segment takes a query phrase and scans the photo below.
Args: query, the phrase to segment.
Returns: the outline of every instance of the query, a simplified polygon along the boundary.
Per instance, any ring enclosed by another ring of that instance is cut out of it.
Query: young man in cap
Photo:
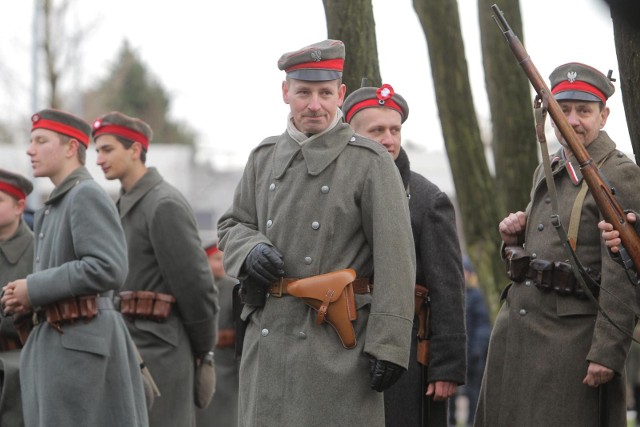
[[[341,80],[344,58],[344,44],[337,40],[327,40],[281,56],[277,66],[288,74],[282,85],[283,100],[290,108],[286,132],[268,138],[252,151],[230,208],[219,220],[218,229],[227,273],[242,280],[246,297],[242,317],[247,322],[240,369],[239,425],[338,425],[383,426],[384,419],[383,391],[393,384],[408,365],[412,322],[415,261],[407,201],[397,169],[383,146],[359,136],[343,121],[340,108],[346,89]],[[347,326],[355,329],[355,343],[342,345],[335,330],[300,298],[288,294],[292,279],[309,278],[342,269],[352,269],[359,278],[353,283],[357,319]]]
[[[356,133],[382,144],[394,160],[402,178],[408,200],[417,262],[415,282],[417,303],[412,336],[412,349],[408,372],[384,394],[386,426],[447,426],[447,399],[454,395],[458,385],[465,382],[466,358],[465,354],[464,283],[461,254],[455,223],[455,211],[447,195],[421,175],[411,171],[408,157],[401,145],[401,128],[409,113],[409,107],[404,98],[387,83],[381,87],[363,87],[351,93],[346,99],[342,108],[347,122],[351,124]],[[425,308],[423,288],[428,288],[431,314],[430,319],[428,369],[418,355],[418,331],[425,326],[420,324],[420,309]]]
[[[636,320],[635,288],[629,284],[624,272],[608,255],[597,226],[601,215],[579,169],[575,156],[554,123],[556,135],[562,146],[551,158],[552,177],[557,193],[557,213],[553,194],[547,188],[543,166],[538,167],[534,174],[530,202],[526,210],[509,214],[498,226],[503,242],[503,254],[509,267],[511,283],[503,293],[504,302],[496,319],[491,338],[486,368],[474,426],[510,426],[626,426],[625,382],[623,372],[631,339],[613,325],[612,321],[624,330],[632,331]],[[603,129],[610,113],[605,101],[614,93],[614,86],[606,76],[592,67],[577,62],[558,66],[550,75],[551,91],[579,139],[610,185],[616,189],[616,197],[624,208],[636,209],[640,207],[635,185],[640,179],[640,168],[619,150]],[[598,300],[601,312],[574,277],[566,248],[552,222],[552,216],[557,214],[580,261],[588,273],[600,285],[589,290]]]
[[[108,180],[118,179],[122,186],[117,205],[127,242],[129,258],[129,272],[120,297],[120,308],[130,332],[160,391],[149,414],[151,426],[195,426],[194,377],[196,365],[201,363],[214,346],[216,337],[217,311],[217,293],[205,254],[202,248],[195,218],[190,205],[181,193],[163,179],[155,167],[146,167],[146,156],[152,136],[152,130],[145,122],[118,112],[109,112],[93,123],[93,136],[98,154],[97,162]],[[163,313],[154,313],[152,308],[164,306]]]
[[[96,183],[83,165],[91,128],[85,121],[64,111],[47,109],[32,115],[31,141],[26,154],[30,155],[34,177],[48,177],[56,186],[43,207],[36,212],[34,230],[36,236],[33,273],[5,285],[2,301],[5,312],[23,314],[32,311],[35,325],[21,353],[20,375],[25,426],[89,426],[146,426],[148,421],[140,367],[136,359],[135,348],[120,314],[114,311],[111,292],[120,288],[127,274],[126,242],[113,204],[104,190]]]
[[[219,299],[220,305],[217,340],[214,351],[215,355],[216,391],[213,400],[207,408],[196,411],[197,427],[232,426],[238,426],[238,397],[239,375],[239,362],[235,352],[236,334],[233,312],[232,295],[234,288],[238,282],[226,274],[223,264],[223,253],[215,242],[205,246],[205,252],[209,261],[209,265],[219,292]]]
[[[23,219],[26,198],[33,189],[32,183],[22,175],[0,168],[0,287],[12,281],[25,277],[32,272],[33,264],[33,233]],[[0,425],[23,425],[21,394],[19,381],[19,350],[23,346],[15,327],[13,316],[7,316],[2,312],[0,322],[0,367],[2,379],[0,402]]]
[[[26,198],[33,189],[32,183],[22,175],[0,168],[0,286],[4,286],[11,281],[25,277],[33,271],[33,233],[22,218],[25,208]],[[22,346],[14,326],[12,316],[2,318],[0,330],[0,351],[6,351],[21,348]]]

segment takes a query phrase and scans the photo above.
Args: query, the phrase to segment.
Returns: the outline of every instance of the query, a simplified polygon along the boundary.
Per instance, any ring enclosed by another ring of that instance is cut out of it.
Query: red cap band
[[[287,73],[299,69],[321,69],[334,70],[342,72],[344,64],[344,59],[340,58],[327,60],[319,61],[314,61],[295,65],[285,70]]]
[[[106,124],[94,130],[94,134],[93,135],[94,139],[101,135],[106,134],[110,134],[120,136],[128,139],[133,141],[141,143],[146,150],[149,146],[149,142],[146,136],[143,134],[133,130],[127,127],[122,126],[113,124]]]
[[[350,122],[351,118],[359,111],[365,108],[372,107],[386,107],[391,108],[397,110],[403,117],[403,111],[397,103],[391,99],[387,99],[384,103],[381,103],[379,99],[368,99],[354,105],[349,111],[345,119],[348,122]]]
[[[78,140],[87,148],[89,139],[88,135],[77,129],[59,122],[44,119],[40,119],[32,123],[32,130],[40,128],[51,130],[68,136]]]
[[[583,81],[577,80],[572,83],[565,80],[555,86],[552,90],[552,94],[556,94],[567,91],[580,91],[589,93],[598,97],[605,104],[607,98],[602,91],[601,91],[596,87],[590,84]]]
[[[18,199],[19,200],[23,200],[26,198],[26,194],[19,188],[9,184],[5,182],[0,182],[0,191],[2,191]]]

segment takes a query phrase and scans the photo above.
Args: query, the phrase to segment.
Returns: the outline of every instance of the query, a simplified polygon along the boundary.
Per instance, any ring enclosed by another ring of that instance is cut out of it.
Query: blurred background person
[[[219,327],[217,342],[214,351],[215,357],[216,389],[212,401],[206,409],[196,409],[196,419],[197,427],[225,427],[238,425],[238,415],[239,364],[235,354],[236,331],[233,318],[232,301],[232,294],[234,287],[238,282],[226,274],[223,265],[223,252],[218,248],[217,242],[206,245],[205,250],[214,279],[219,292],[218,296],[220,309],[218,323]]]
[[[491,323],[487,305],[482,291],[479,285],[479,279],[468,256],[464,254],[463,262],[466,290],[466,311],[465,315],[467,332],[467,366],[466,383],[460,389],[455,397],[450,400],[450,425],[458,425],[457,421],[461,421],[462,415],[458,409],[461,405],[457,405],[459,396],[464,395],[468,402],[466,421],[466,426],[472,426],[476,409],[483,374],[486,360],[491,329]]]

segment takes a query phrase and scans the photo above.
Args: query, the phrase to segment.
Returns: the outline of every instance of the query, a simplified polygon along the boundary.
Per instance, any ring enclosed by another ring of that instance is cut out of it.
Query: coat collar
[[[9,261],[10,264],[15,265],[20,260],[24,253],[30,246],[33,240],[32,234],[23,219],[21,222],[15,234],[7,241],[0,243],[0,249],[4,254],[5,258]]]
[[[580,185],[583,179],[579,164],[572,152],[568,151],[561,147],[552,157],[552,165],[554,174],[559,172],[565,168],[571,180],[575,186]],[[597,138],[590,144],[586,148],[589,155],[595,164],[598,165],[616,149],[616,146],[605,131],[601,131]]]
[[[146,194],[164,180],[155,167],[148,167],[145,173],[134,185],[128,192],[124,192],[122,189],[117,204],[120,213],[120,217],[124,218],[129,211],[134,207],[137,202],[143,198]]]
[[[86,180],[93,179],[91,175],[85,166],[81,166],[76,169],[72,172],[56,187],[54,189],[45,203],[45,205],[50,205],[62,198],[65,194],[82,181]]]
[[[276,142],[273,169],[275,178],[278,179],[282,177],[296,156],[301,153],[310,175],[318,175],[335,160],[353,138],[354,132],[350,125],[343,123],[338,123],[332,130],[314,140],[304,144],[301,146],[290,137],[287,132],[283,133]]]

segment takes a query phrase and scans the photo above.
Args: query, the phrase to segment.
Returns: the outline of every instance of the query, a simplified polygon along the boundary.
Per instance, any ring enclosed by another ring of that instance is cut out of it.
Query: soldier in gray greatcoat
[[[242,317],[246,324],[240,370],[239,422],[240,426],[324,426],[329,425],[384,426],[383,391],[393,384],[408,366],[413,315],[413,292],[415,276],[415,258],[407,203],[399,174],[391,158],[380,144],[356,135],[349,125],[344,123],[340,109],[346,89],[341,80],[344,58],[344,45],[340,40],[327,40],[281,56],[277,66],[288,74],[282,85],[283,100],[291,107],[284,134],[265,139],[250,155],[230,209],[219,219],[218,228],[226,272],[242,281],[245,301]],[[348,268],[354,269],[361,285],[355,295],[357,318],[353,323],[356,337],[355,348],[345,349],[330,324],[316,324],[317,313],[301,299],[286,294],[288,288],[283,283]]]
[[[430,313],[428,336],[430,343],[427,367],[418,359],[418,335],[420,328],[420,315],[415,313],[412,337],[412,349],[409,370],[399,381],[384,394],[386,426],[408,427],[413,426],[447,426],[447,401],[455,394],[457,386],[465,382],[466,358],[466,338],[464,308],[464,282],[461,253],[455,223],[455,211],[447,195],[423,176],[411,171],[408,156],[401,146],[401,128],[408,116],[409,108],[406,100],[386,83],[379,88],[363,87],[349,94],[342,108],[347,121],[358,134],[379,142],[385,147],[394,160],[402,178],[409,203],[409,207],[417,261],[415,283],[428,288]],[[417,291],[418,306],[422,305],[419,285]]]
[[[498,226],[508,257],[512,282],[503,293],[503,304],[496,319],[490,340],[487,362],[474,424],[478,427],[599,426],[626,426],[626,409],[624,367],[631,340],[623,331],[633,332],[638,310],[635,298],[636,288],[629,283],[623,269],[609,256],[600,236],[597,224],[602,217],[580,171],[575,156],[556,127],[556,135],[563,146],[549,159],[557,195],[557,213],[579,260],[589,275],[600,285],[590,288],[603,311],[587,297],[585,291],[570,272],[569,255],[552,222],[553,206],[542,165],[535,170],[530,202],[525,211],[509,214]],[[614,93],[614,86],[604,74],[585,64],[569,63],[557,67],[550,76],[552,93],[580,141],[611,187],[616,189],[615,196],[623,208],[637,210],[640,206],[636,186],[640,179],[640,168],[617,148],[603,129],[610,113],[605,101]]]
[[[24,211],[26,198],[33,189],[32,183],[25,177],[7,170],[0,169],[0,286],[4,286],[11,281],[25,277],[32,272],[33,264],[33,234],[22,218]],[[19,376],[19,350],[22,346],[13,323],[13,316],[3,316],[0,325],[0,367],[2,378],[0,385],[0,427],[14,427],[24,425],[22,413],[22,405],[20,397]]]
[[[232,293],[238,282],[226,274],[223,265],[223,253],[218,247],[217,243],[213,243],[204,248],[219,292],[220,310],[219,314],[217,343],[214,350],[215,356],[216,388],[213,400],[207,408],[196,410],[197,427],[217,427],[238,426],[239,361],[235,353],[236,333],[233,314]]]
[[[83,165],[91,129],[82,119],[63,111],[47,109],[32,115],[31,142],[27,151],[31,159],[34,176],[50,178],[55,187],[45,204],[35,215],[34,232],[36,236],[33,273],[5,285],[2,300],[4,310],[14,314],[23,314],[33,311],[34,326],[21,352],[20,375],[25,426],[147,426],[148,422],[141,372],[133,343],[120,314],[114,310],[111,292],[120,288],[127,274],[126,242],[113,204],[106,193],[92,178]]]
[[[143,121],[117,112],[111,112],[96,120],[93,125],[93,134],[98,154],[97,163],[102,169],[107,179],[118,179],[122,185],[117,205],[127,242],[129,258],[129,272],[120,297],[120,306],[131,334],[160,391],[160,396],[155,398],[149,417],[151,426],[195,426],[194,383],[195,368],[214,347],[217,325],[217,292],[198,232],[195,217],[189,203],[177,189],[166,182],[155,168],[146,166],[146,155],[152,135],[152,129]],[[160,317],[144,311],[152,305],[144,303],[152,296],[154,309],[164,303],[165,311]],[[134,312],[129,311],[135,305]]]

